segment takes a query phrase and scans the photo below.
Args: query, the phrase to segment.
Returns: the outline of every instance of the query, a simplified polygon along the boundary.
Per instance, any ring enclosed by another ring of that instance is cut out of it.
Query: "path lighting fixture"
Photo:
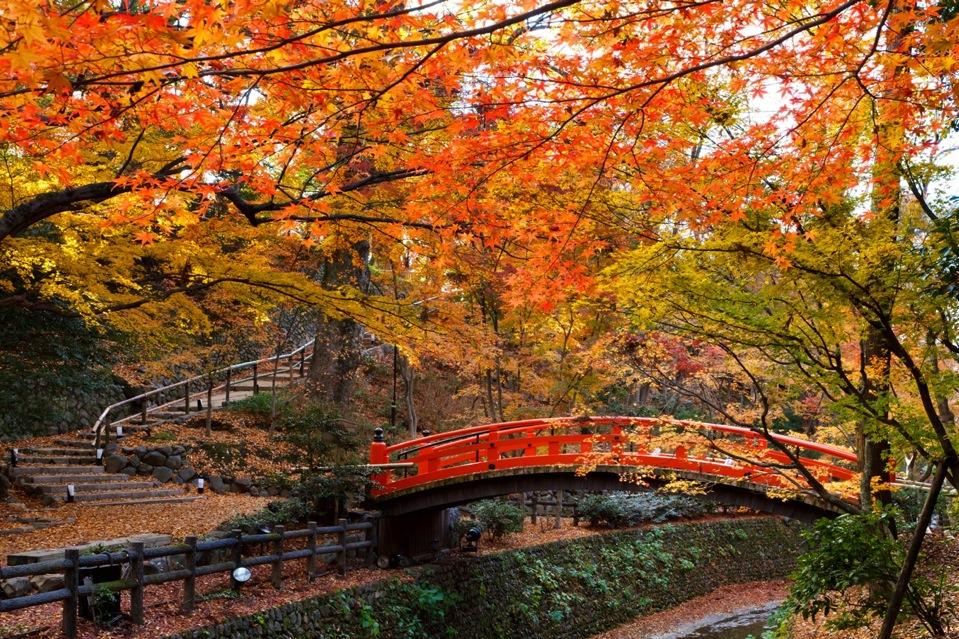
[[[116,427],[116,438],[119,439],[123,437],[123,427],[119,425],[117,426]]]
[[[240,566],[234,569],[231,574],[234,589],[238,589],[243,584],[250,580],[252,576],[252,573],[249,568]]]
[[[198,494],[202,494],[204,493],[205,485],[205,481],[202,477],[197,479],[197,490]]]
[[[464,536],[466,541],[466,545],[461,547],[462,552],[478,552],[478,543],[482,534],[482,530],[477,525],[467,530]]]
[[[67,495],[66,499],[67,503],[73,503],[75,500],[75,484],[68,484],[66,488],[67,488]]]
[[[17,463],[18,453],[18,448],[12,448],[10,452],[10,463],[11,467],[16,467]]]
[[[97,448],[96,451],[96,458],[98,466],[103,464],[103,459],[104,449],[102,448]]]

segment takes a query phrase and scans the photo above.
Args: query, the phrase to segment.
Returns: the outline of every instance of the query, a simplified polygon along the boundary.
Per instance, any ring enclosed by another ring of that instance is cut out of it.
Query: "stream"
[[[645,639],[745,639],[749,637],[759,639],[765,629],[769,618],[782,602],[772,601],[760,606],[740,610],[729,613],[713,614],[682,625],[670,632],[653,636]]]

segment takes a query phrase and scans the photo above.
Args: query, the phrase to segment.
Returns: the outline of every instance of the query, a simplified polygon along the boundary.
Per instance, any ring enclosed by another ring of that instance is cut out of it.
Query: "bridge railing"
[[[389,445],[379,437],[371,446],[371,463],[408,462],[412,467],[410,472],[382,471],[374,477],[374,497],[456,477],[516,468],[567,466],[583,471],[599,465],[631,468],[681,471],[784,488],[797,488],[801,483],[794,471],[793,455],[818,479],[826,483],[847,481],[855,477],[856,454],[845,449],[786,435],[772,435],[772,443],[764,434],[747,428],[691,421],[622,417],[586,417],[574,418],[535,419],[471,427]]]

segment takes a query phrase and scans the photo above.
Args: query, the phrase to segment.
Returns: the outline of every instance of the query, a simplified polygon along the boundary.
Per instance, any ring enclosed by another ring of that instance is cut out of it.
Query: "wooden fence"
[[[135,624],[144,624],[144,590],[146,586],[183,580],[182,607],[184,612],[193,611],[196,600],[196,578],[217,573],[230,573],[240,567],[271,565],[271,584],[278,589],[283,585],[283,561],[305,560],[308,580],[313,580],[317,574],[317,556],[334,555],[336,570],[342,575],[347,571],[347,552],[365,550],[369,562],[376,544],[376,526],[370,521],[349,524],[342,518],[336,526],[320,527],[313,521],[305,529],[288,531],[282,526],[277,526],[269,533],[246,535],[236,528],[229,538],[201,541],[194,537],[187,537],[182,544],[145,549],[143,542],[130,543],[125,550],[81,556],[78,549],[65,549],[63,558],[36,563],[0,568],[0,579],[62,573],[64,580],[63,587],[51,591],[0,600],[0,613],[62,601],[62,633],[68,639],[76,639],[80,597],[94,597],[99,589],[108,588],[113,591],[129,590],[130,594],[130,616]],[[88,577],[81,583],[80,577],[81,569],[120,565],[129,564],[128,576],[118,581],[96,584]],[[183,555],[183,568],[148,575],[144,574],[144,565],[147,560]],[[207,565],[198,565],[198,554],[230,549],[231,560]],[[251,544],[270,544],[271,554],[259,556],[243,556],[243,547]],[[284,551],[283,542],[292,539],[306,539],[306,547]],[[365,531],[363,541],[348,542],[347,534],[354,531]],[[320,535],[336,535],[335,544],[317,545]],[[231,581],[235,589],[239,585]]]

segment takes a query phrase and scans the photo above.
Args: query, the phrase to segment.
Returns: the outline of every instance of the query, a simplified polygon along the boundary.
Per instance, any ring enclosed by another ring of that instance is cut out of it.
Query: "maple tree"
[[[0,304],[106,318],[132,334],[158,339],[169,313],[194,332],[208,331],[208,304],[241,300],[253,326],[289,303],[315,308],[320,346],[331,356],[315,360],[311,376],[332,402],[346,401],[358,363],[360,326],[396,346],[405,358],[407,385],[423,360],[454,364],[485,417],[586,410],[606,387],[642,371],[646,381],[692,398],[702,410],[764,431],[816,405],[817,437],[850,429],[864,462],[861,501],[868,503],[891,455],[918,454],[955,486],[959,478],[954,438],[954,210],[931,199],[930,185],[945,172],[938,159],[957,120],[959,21],[954,3],[911,0],[730,0],[594,0],[443,2],[236,0],[35,2],[10,0],[0,10],[0,249],[5,263]],[[630,353],[617,348],[626,323],[648,331]]]

